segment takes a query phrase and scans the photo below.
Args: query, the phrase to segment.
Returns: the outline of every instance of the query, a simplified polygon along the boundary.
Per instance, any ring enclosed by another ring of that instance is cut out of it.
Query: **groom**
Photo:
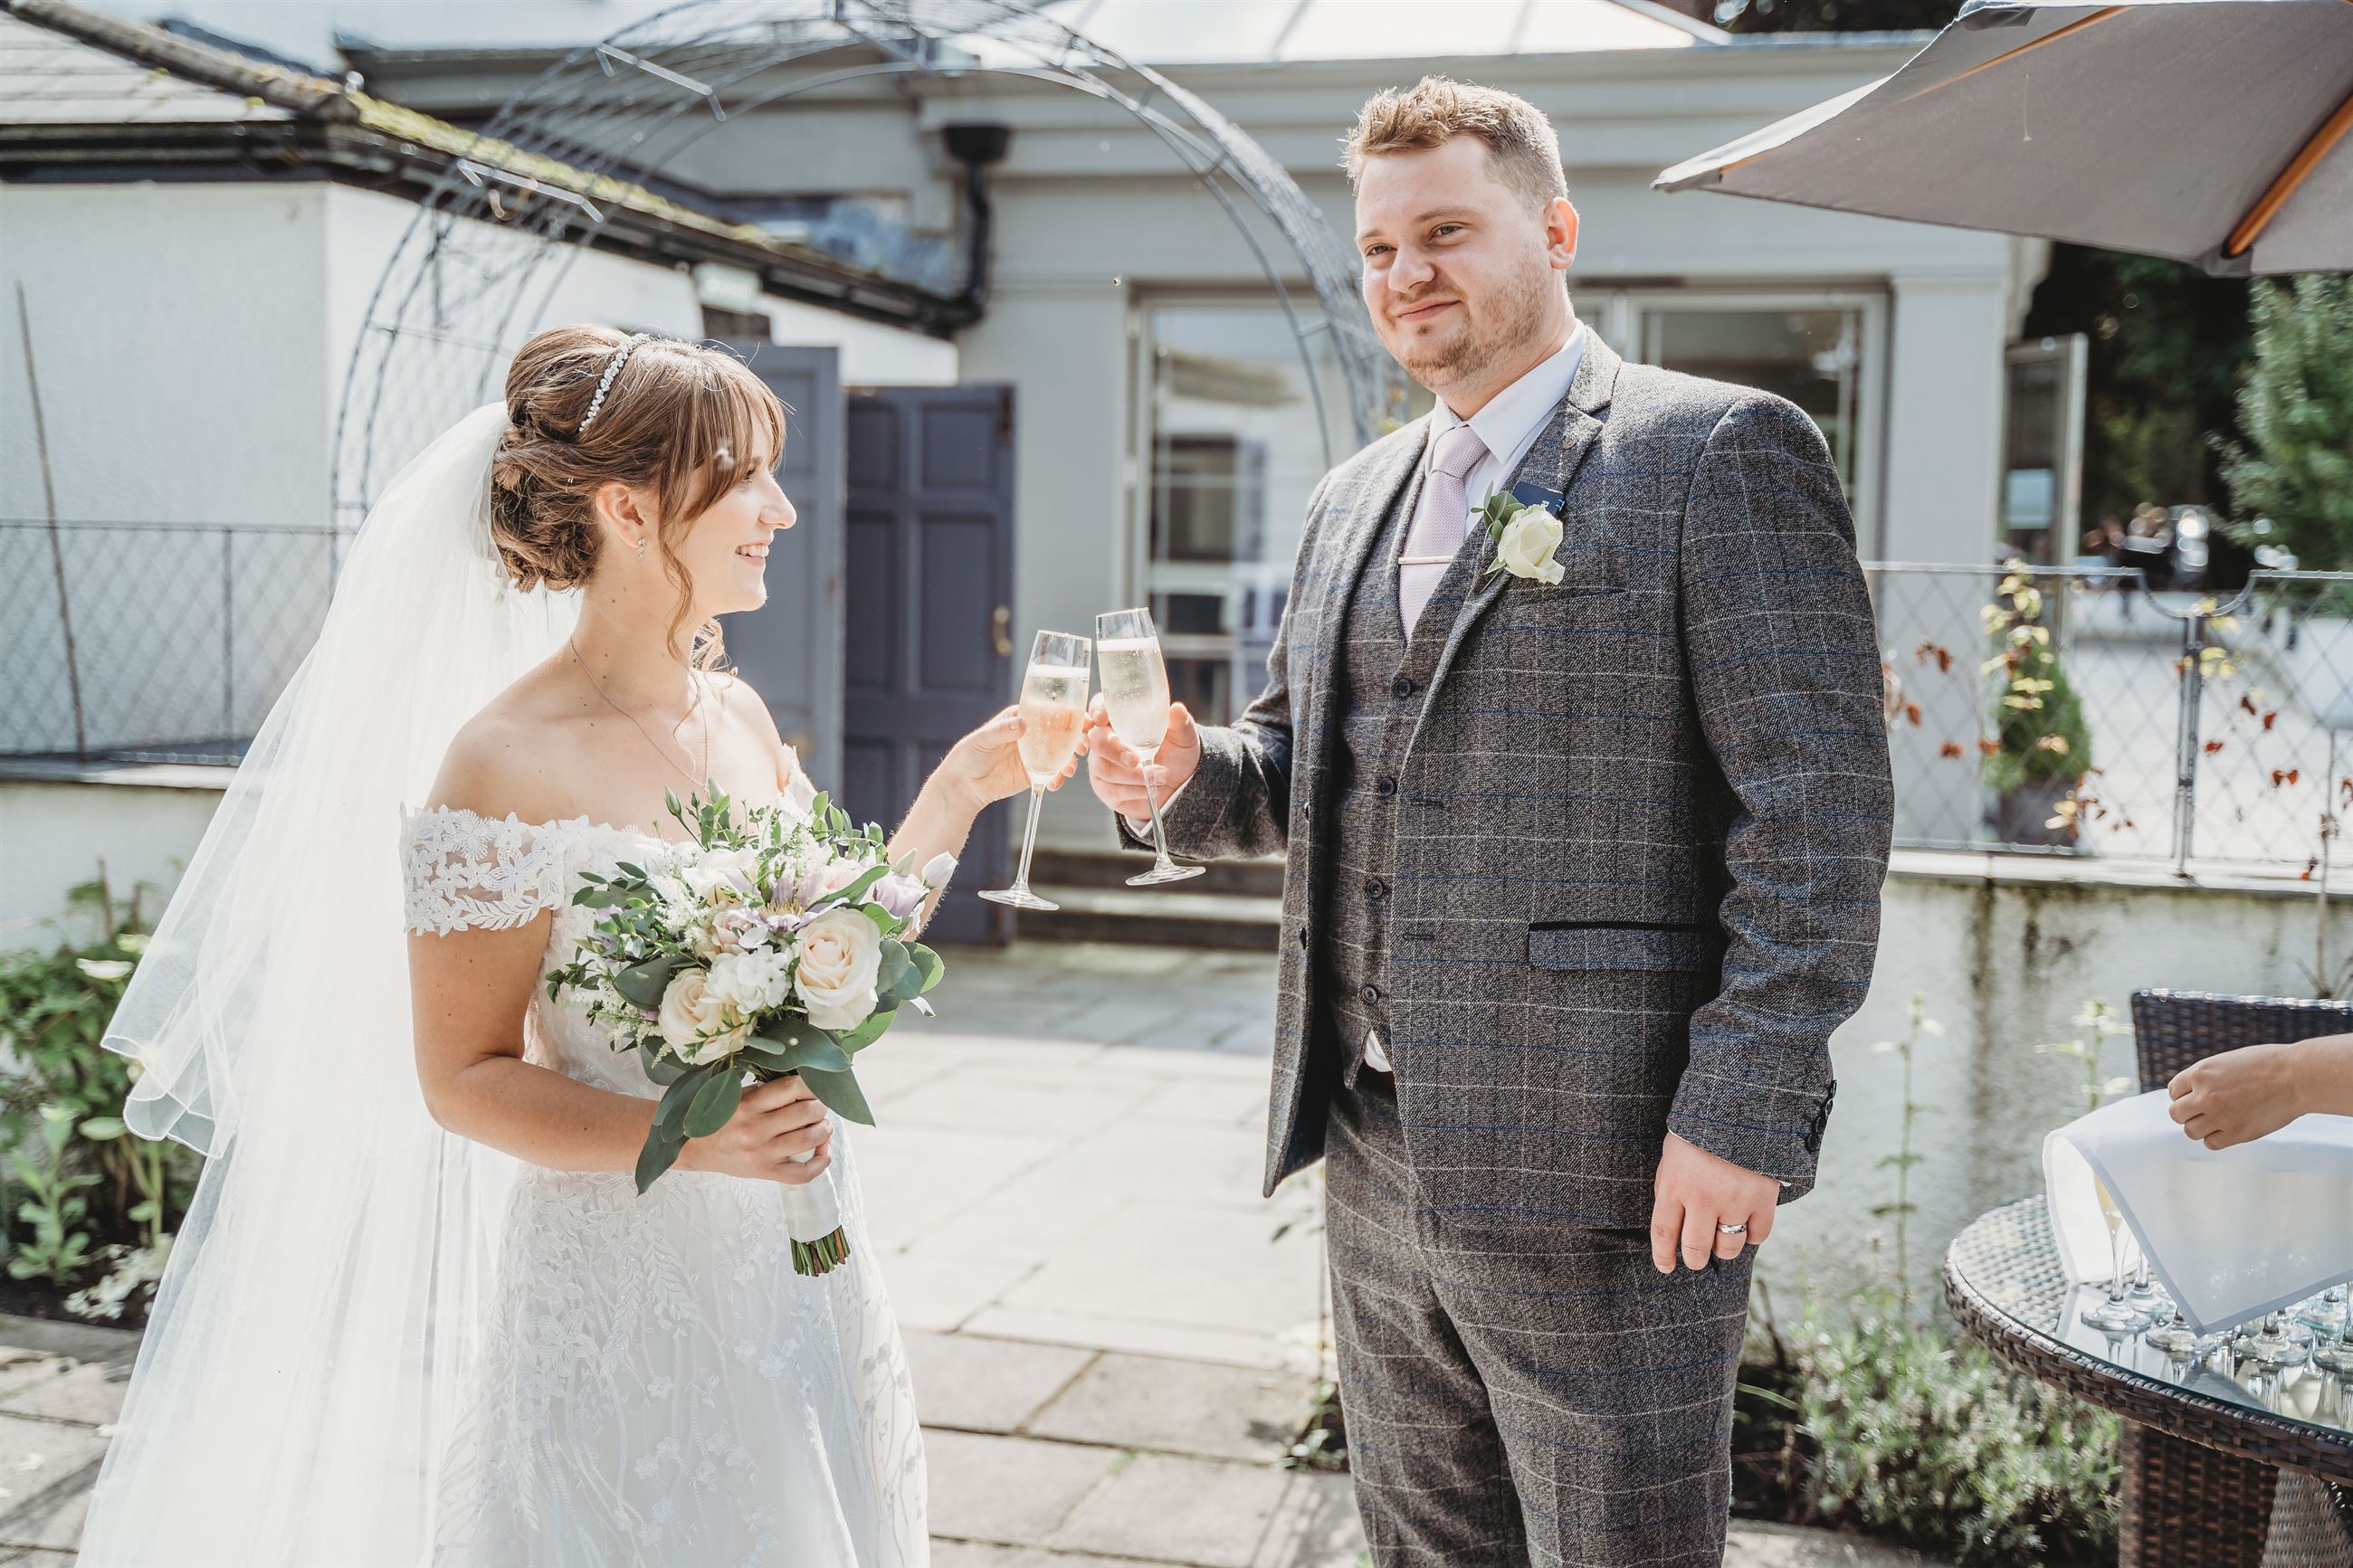
[[[1833,1091],[1827,1038],[1862,998],[1873,965],[1892,810],[1874,629],[1839,479],[1815,426],[1781,398],[1622,361],[1574,316],[1564,283],[1578,238],[1553,130],[1538,110],[1511,94],[1434,79],[1368,102],[1346,144],[1366,300],[1383,343],[1439,405],[1331,470],[1312,498],[1266,690],[1232,728],[1198,728],[1179,706],[1153,769],[1173,847],[1198,857],[1288,856],[1266,1187],[1324,1157],[1340,1370],[1359,1505],[1378,1565],[1718,1563],[1727,1520],[1732,1398],[1754,1247],[1810,1182]],[[1134,843],[1147,812],[1142,770],[1097,717],[1090,776]],[[1547,562],[1546,520],[1524,513],[1502,556],[1470,508],[1514,488],[1560,517],[1565,534]]]

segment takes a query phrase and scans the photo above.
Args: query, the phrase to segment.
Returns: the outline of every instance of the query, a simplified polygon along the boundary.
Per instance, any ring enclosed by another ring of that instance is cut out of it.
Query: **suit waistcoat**
[[[1347,1080],[1353,1081],[1362,1063],[1367,1030],[1378,1030],[1393,1065],[1401,1068],[1390,1020],[1398,795],[1405,758],[1442,649],[1476,572],[1481,535],[1472,530],[1431,595],[1409,642],[1401,630],[1397,559],[1424,483],[1419,472],[1388,511],[1340,621],[1341,641],[1335,658],[1331,769],[1340,786],[1329,817],[1332,864],[1320,952]]]

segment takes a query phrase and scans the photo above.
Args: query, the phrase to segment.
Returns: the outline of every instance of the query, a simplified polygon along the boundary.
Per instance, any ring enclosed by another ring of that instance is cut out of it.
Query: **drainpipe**
[[[967,210],[969,240],[966,281],[958,300],[977,317],[986,300],[988,285],[993,218],[985,170],[1005,159],[1012,129],[1001,123],[957,122],[942,128],[947,152],[965,166],[965,196]]]

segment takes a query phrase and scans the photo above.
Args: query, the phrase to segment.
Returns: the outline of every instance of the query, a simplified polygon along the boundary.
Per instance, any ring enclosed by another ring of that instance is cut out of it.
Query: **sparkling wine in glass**
[[[1031,784],[1031,804],[1017,877],[1009,889],[981,891],[980,898],[1018,908],[1051,911],[1060,906],[1033,893],[1028,882],[1044,792],[1073,756],[1083,732],[1090,677],[1090,639],[1076,635],[1043,630],[1037,633],[1018,705],[1024,728],[1018,745]]]
[[[1147,609],[1138,608],[1106,613],[1098,616],[1095,652],[1107,713],[1113,731],[1149,765],[1166,735],[1171,694],[1155,624]],[[1156,793],[1145,784],[1155,855],[1153,868],[1126,880],[1129,886],[1145,886],[1184,879],[1204,874],[1204,867],[1177,865],[1169,857]]]

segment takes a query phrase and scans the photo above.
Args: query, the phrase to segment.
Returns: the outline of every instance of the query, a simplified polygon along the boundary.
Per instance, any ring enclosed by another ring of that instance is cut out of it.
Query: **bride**
[[[928,1562],[921,1447],[908,1373],[863,1229],[846,1137],[796,1079],[762,1086],[641,1198],[631,1177],[659,1091],[542,981],[587,927],[573,891],[655,838],[682,835],[663,802],[715,784],[744,805],[807,805],[813,788],[755,693],[719,668],[715,616],[760,606],[769,540],[796,518],[772,475],[785,436],[782,406],[733,356],[674,341],[580,326],[541,332],[512,361],[504,400],[463,419],[396,478],[359,535],[319,642],[256,740],[133,980],[106,1042],[141,1066],[128,1116],[144,1136],[178,1136],[211,1155],[155,1306],[80,1547],[86,1568],[127,1564],[649,1564],[901,1568]],[[982,806],[1028,787],[1011,709],[951,747],[889,845],[894,862],[955,855]],[[793,1273],[780,1188],[830,1174],[840,1191],[851,1261],[816,1279]]]

